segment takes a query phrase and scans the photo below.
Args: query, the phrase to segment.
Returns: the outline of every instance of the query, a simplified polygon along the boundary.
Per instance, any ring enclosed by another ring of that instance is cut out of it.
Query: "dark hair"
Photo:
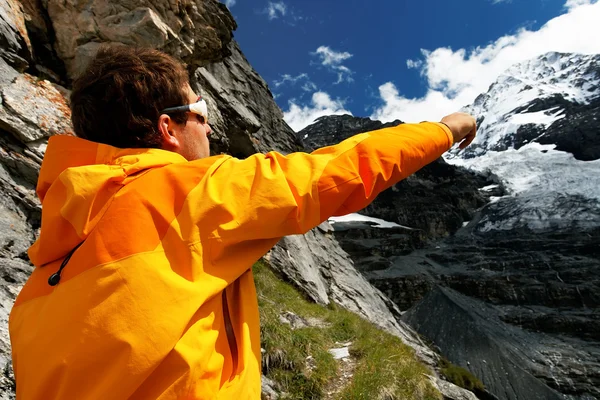
[[[188,104],[189,100],[185,88],[189,81],[189,77],[183,65],[168,55],[157,50],[124,46],[111,46],[103,45],[99,50],[84,72],[74,81],[71,97],[72,118],[75,134],[81,138],[122,148],[161,148],[161,139],[157,128],[160,111],[165,108]],[[185,124],[187,117],[185,112],[169,114],[176,123]]]

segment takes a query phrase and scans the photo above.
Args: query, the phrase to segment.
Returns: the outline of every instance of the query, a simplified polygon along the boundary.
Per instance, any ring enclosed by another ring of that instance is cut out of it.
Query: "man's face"
[[[174,151],[180,154],[189,161],[205,158],[210,156],[210,151],[208,137],[212,130],[205,119],[199,115],[189,112],[186,125],[173,124],[172,130],[177,139],[179,144]],[[197,102],[198,97],[188,85],[186,89],[188,95],[188,100],[189,104]]]

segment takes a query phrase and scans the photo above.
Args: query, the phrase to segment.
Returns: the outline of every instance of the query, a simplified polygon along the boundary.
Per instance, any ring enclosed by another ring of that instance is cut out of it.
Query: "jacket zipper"
[[[237,373],[238,365],[238,348],[236,339],[235,334],[231,320],[228,304],[226,293],[226,290],[223,290],[222,295],[223,311],[225,328],[230,350],[232,359],[232,378]]]

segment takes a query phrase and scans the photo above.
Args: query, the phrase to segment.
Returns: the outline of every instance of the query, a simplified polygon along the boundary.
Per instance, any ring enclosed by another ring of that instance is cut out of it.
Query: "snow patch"
[[[512,229],[516,226],[526,226],[532,229],[544,229],[572,224],[583,227],[598,224],[600,217],[600,160],[590,161],[583,161],[575,159],[572,154],[554,149],[555,145],[544,145],[537,143],[529,143],[518,150],[510,149],[500,152],[490,151],[478,157],[469,159],[451,158],[447,160],[450,164],[458,165],[480,172],[492,172],[501,178],[509,193],[507,196],[492,198],[490,207],[494,207],[494,212],[498,218],[494,221],[482,219],[479,228],[483,231],[498,229]]]
[[[529,124],[534,124],[546,126],[549,126],[556,121],[564,117],[563,113],[564,111],[558,107],[543,111],[527,113],[515,114],[510,117],[508,122],[512,124],[520,125]]]
[[[494,189],[498,187],[500,185],[496,184],[491,184],[493,185],[490,185],[483,187],[478,190],[482,191],[489,191]]]
[[[373,227],[378,228],[398,228],[396,227],[412,230],[413,228],[408,227],[400,225],[396,223],[391,222],[376,218],[365,216],[357,213],[353,213],[342,216],[334,217],[330,217],[328,221],[331,224],[339,223],[356,222],[361,222],[374,223]]]

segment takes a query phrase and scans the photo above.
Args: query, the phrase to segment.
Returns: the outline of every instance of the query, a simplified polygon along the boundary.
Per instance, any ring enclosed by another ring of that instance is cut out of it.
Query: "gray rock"
[[[104,37],[107,41],[121,43],[133,46],[143,46],[164,47],[168,40],[172,40],[177,38],[176,34],[172,30],[152,8],[143,7],[139,7],[132,10],[121,12],[115,15],[110,15],[100,20],[95,27],[88,27],[91,29],[96,28],[98,34]],[[191,52],[191,49],[185,49]],[[91,19],[90,23],[95,20]]]
[[[583,373],[583,364],[592,369],[586,373],[589,384],[587,394],[579,392],[577,398],[592,398],[600,394],[595,383],[599,376],[600,346],[588,346],[588,350],[584,352],[563,342],[562,338],[538,333],[526,332],[501,321],[499,313],[491,306],[460,294],[448,288],[437,288],[431,292],[418,304],[403,315],[403,319],[415,327],[420,334],[435,342],[450,361],[470,371],[481,379],[489,391],[501,399],[562,399],[566,397],[543,383],[546,372],[550,369],[552,376],[569,376],[574,379],[576,372]],[[569,391],[569,387],[562,387],[562,392]]]
[[[35,225],[39,226],[39,208],[36,213],[31,208],[39,205],[33,196],[33,189],[27,182],[23,182],[25,186],[18,184],[4,165],[0,165],[0,399],[14,399],[14,379],[10,354],[10,342],[8,332],[8,320],[9,314],[17,295],[33,268],[27,261],[26,251],[35,237]],[[6,149],[0,148],[7,155]]]
[[[38,140],[42,138],[57,134],[73,134],[70,118],[71,113],[63,91],[58,89],[56,85],[45,80],[40,80],[28,74],[17,75],[10,83],[1,85],[0,94],[2,101],[0,108],[0,128],[9,132],[21,141],[25,143]]]
[[[455,385],[451,383],[433,376],[428,376],[430,380],[434,387],[438,389],[442,394],[444,396],[444,400],[478,400],[477,396],[471,392]]]
[[[0,88],[6,87],[16,80],[20,75],[20,73],[12,67],[2,58],[0,58]],[[0,100],[1,102],[1,97]]]
[[[278,391],[274,388],[277,386],[275,382],[263,375],[261,378],[261,390],[262,388],[261,400],[275,400],[279,399],[280,395]]]
[[[290,325],[291,330],[304,328],[309,326],[309,323],[303,318],[291,312],[288,311],[283,313],[278,317],[281,323]]]
[[[347,347],[328,349],[329,353],[332,355],[335,360],[345,359],[349,357],[350,357],[349,348],[349,347],[345,346]]]
[[[48,11],[56,36],[56,51],[65,64],[69,75],[73,79],[93,54],[88,43],[105,43],[109,42],[135,45],[160,49],[180,59],[193,66],[201,66],[220,60],[229,54],[227,44],[232,40],[232,31],[236,28],[236,24],[226,6],[215,0],[205,0],[176,2],[164,1],[137,1],[129,0],[116,3],[103,0],[95,0],[87,2],[64,2],[60,0],[48,0]],[[87,45],[84,49],[78,49]]]
[[[25,25],[25,19],[20,2],[13,0],[0,0],[0,56],[15,68],[21,71],[26,69],[32,57],[32,47]]]

